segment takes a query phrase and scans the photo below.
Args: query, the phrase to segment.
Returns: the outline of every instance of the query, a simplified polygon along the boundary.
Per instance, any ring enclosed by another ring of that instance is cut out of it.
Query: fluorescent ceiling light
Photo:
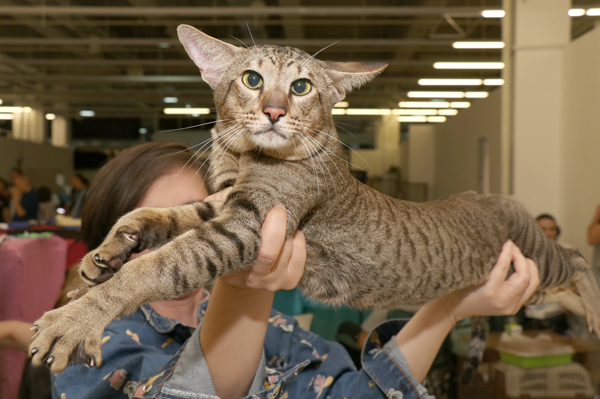
[[[450,108],[469,108],[470,106],[470,102],[454,102],[450,103]]]
[[[432,66],[436,69],[504,69],[504,63],[500,62],[437,62]]]
[[[477,86],[481,85],[483,81],[480,79],[419,79],[418,82],[419,85],[428,86]]]
[[[55,119],[56,115],[52,113],[48,113],[45,115],[45,119],[47,120],[51,120],[50,121]]]
[[[79,113],[80,116],[83,117],[93,117],[95,116],[95,112],[92,110],[81,110]]]
[[[333,106],[336,108],[347,108],[349,105],[350,104],[346,101],[342,101],[337,103]]]
[[[492,41],[486,42],[482,41],[478,42],[466,42],[459,41],[461,42],[453,42],[453,48],[460,49],[501,49],[505,47],[504,42]]]
[[[22,108],[23,112],[28,113],[32,111],[32,108],[30,107],[24,107]]]
[[[196,114],[200,115],[201,114],[209,114],[211,109],[207,108],[165,108],[164,111],[165,114],[185,114],[189,115]]]
[[[588,17],[589,16],[600,16],[600,8],[590,8],[592,9],[588,9],[586,13]]]
[[[12,120],[14,119],[14,115],[11,113],[0,113],[0,120]]]
[[[0,98],[0,104],[4,103],[3,102]]]
[[[392,113],[390,109],[346,109],[346,115],[389,115]]]
[[[148,133],[148,129],[144,127],[140,127],[142,128],[139,128],[138,132],[141,134],[146,134]]]
[[[412,102],[400,102],[399,105],[400,108],[449,108],[451,103],[447,102],[422,102],[414,101]]]
[[[584,9],[571,9],[568,11],[568,15],[572,17],[577,17],[582,16],[586,14],[586,10]]]
[[[401,116],[396,119],[400,122],[413,122],[422,123],[427,122],[427,117],[425,116]]]
[[[407,93],[408,98],[464,98],[466,93],[462,92],[444,92],[422,91],[412,91]]]
[[[176,97],[164,97],[163,100],[164,103],[176,103],[178,102],[178,98]]]
[[[399,109],[397,110],[393,110],[393,114],[398,115],[437,115],[438,111],[435,109]]]
[[[346,114],[346,110],[344,109],[335,108],[333,109],[332,110],[332,115],[344,115]]]
[[[488,92],[465,92],[465,98],[486,98],[490,95],[489,94]]]
[[[504,80],[502,79],[487,79],[483,80],[483,85],[490,86],[501,86],[504,84]]]
[[[23,108],[22,107],[6,106],[0,106],[0,112],[13,113],[18,113],[23,112]]]
[[[448,116],[452,116],[457,115],[458,111],[455,109],[441,109],[436,111],[438,115]]]
[[[480,14],[485,18],[503,18],[505,15],[505,11],[503,10],[485,10]]]
[[[444,116],[432,116],[427,118],[427,122],[434,123],[442,123],[446,121],[446,117]]]

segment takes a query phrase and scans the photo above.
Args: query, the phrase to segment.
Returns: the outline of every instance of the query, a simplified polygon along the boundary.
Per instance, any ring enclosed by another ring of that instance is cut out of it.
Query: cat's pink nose
[[[272,123],[276,122],[279,118],[280,117],[286,114],[286,110],[284,108],[274,107],[267,107],[262,111],[266,114],[269,115],[269,118]]]

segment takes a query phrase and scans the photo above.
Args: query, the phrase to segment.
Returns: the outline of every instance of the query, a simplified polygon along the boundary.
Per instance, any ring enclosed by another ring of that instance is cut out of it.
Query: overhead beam
[[[273,7],[263,6],[241,7],[124,7],[82,6],[0,6],[0,15],[73,16],[71,15],[106,17],[110,16],[151,17],[163,18],[169,16],[198,17],[254,17],[267,15],[272,16],[295,16],[322,17],[335,16],[339,17],[380,16],[386,17],[395,16],[412,16],[449,14],[455,16],[476,17],[481,16],[481,12],[488,8],[480,7],[374,7],[370,6],[362,7],[355,6],[339,7]]]
[[[2,37],[0,40],[0,46],[11,46],[18,47],[27,45],[46,46],[88,46],[92,45],[105,46],[148,46],[155,47],[159,45],[180,45],[179,40],[170,38],[100,38],[96,37],[76,38],[34,38]],[[422,40],[400,39],[342,39],[334,46],[341,47],[375,46],[386,47],[415,46],[440,46],[444,47],[453,45],[454,40]],[[283,46],[305,47],[308,46],[326,46],[332,44],[332,39],[256,39],[256,44],[265,44]],[[239,42],[230,38],[224,38],[223,41],[233,44],[239,44]]]

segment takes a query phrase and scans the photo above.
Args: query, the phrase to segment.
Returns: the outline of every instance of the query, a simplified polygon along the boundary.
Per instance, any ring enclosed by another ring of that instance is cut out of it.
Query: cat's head
[[[235,152],[251,151],[258,148],[269,155],[285,159],[304,159],[332,140],[336,140],[331,114],[334,104],[340,101],[352,90],[369,81],[382,71],[388,64],[350,62],[346,63],[318,61],[302,50],[294,48],[262,45],[249,48],[236,47],[213,38],[188,25],[179,25],[178,35],[189,56],[199,68],[203,79],[212,88],[220,122],[216,139]]]

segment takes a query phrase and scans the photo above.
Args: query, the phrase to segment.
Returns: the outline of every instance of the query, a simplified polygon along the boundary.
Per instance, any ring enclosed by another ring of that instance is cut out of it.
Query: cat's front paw
[[[123,217],[116,223],[100,246],[87,254],[82,260],[80,267],[80,272],[83,279],[90,285],[97,285],[105,282],[113,276],[129,258],[134,252],[138,252],[152,245],[152,232],[148,231],[151,227],[148,224],[160,217],[160,210],[152,208],[141,208],[131,212]]]
[[[33,330],[35,331],[29,350],[33,365],[47,365],[53,373],[58,373],[64,370],[70,364],[84,364],[90,367],[99,366],[102,362],[101,350],[102,344],[102,334],[105,326],[96,317],[89,307],[78,300],[58,309],[47,312],[38,320],[34,324]]]

